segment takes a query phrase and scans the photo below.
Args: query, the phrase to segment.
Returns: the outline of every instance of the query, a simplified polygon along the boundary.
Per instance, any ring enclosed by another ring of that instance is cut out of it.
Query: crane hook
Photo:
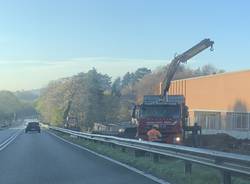
[[[211,45],[210,50],[210,51],[214,51],[214,49],[213,45]]]

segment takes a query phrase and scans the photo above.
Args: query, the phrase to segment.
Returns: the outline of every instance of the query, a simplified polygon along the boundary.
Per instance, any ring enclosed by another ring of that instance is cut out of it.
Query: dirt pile
[[[212,134],[210,135],[199,135],[198,138],[198,147],[203,148],[211,149],[221,151],[236,153],[247,154],[249,155],[250,153],[250,140],[246,139],[237,139],[226,134]],[[185,142],[186,145],[191,146],[193,145],[193,139],[191,134]]]

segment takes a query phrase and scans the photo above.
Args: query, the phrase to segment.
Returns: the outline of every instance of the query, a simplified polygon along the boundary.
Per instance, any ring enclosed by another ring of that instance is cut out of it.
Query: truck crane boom
[[[167,94],[169,90],[171,83],[172,80],[178,68],[178,67],[181,63],[185,63],[190,59],[196,55],[203,51],[209,47],[210,47],[211,52],[213,50],[213,46],[214,42],[209,39],[204,39],[199,43],[194,46],[185,52],[181,54],[176,56],[171,62],[168,68],[167,74],[166,75],[162,83],[161,94],[163,98],[166,97]]]

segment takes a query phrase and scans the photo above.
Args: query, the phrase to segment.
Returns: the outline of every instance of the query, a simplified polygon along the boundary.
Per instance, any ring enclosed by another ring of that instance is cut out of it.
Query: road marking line
[[[170,184],[170,183],[165,181],[150,174],[148,174],[138,169],[123,163],[119,161],[113,159],[109,157],[98,153],[89,149],[79,145],[71,142],[53,133],[49,131],[45,131],[52,135],[65,142],[72,145],[77,147],[85,151],[87,151],[95,155],[105,159],[130,170],[147,178],[152,180],[160,184]]]
[[[2,151],[4,149],[11,143],[21,134],[21,130],[19,131],[16,132],[18,133],[15,133],[8,138],[2,143],[0,145],[0,151]]]

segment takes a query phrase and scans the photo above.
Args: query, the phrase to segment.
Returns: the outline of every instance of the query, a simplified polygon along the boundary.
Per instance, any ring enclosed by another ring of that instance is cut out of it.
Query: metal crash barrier
[[[49,127],[49,129],[68,134],[72,135],[77,137],[104,143],[111,145],[118,146],[123,148],[127,148],[135,150],[135,155],[142,155],[146,153],[152,153],[155,161],[159,160],[159,156],[164,156],[182,160],[185,162],[185,174],[191,174],[192,168],[193,163],[214,168],[220,170],[223,174],[222,178],[224,184],[231,184],[231,176],[245,176],[250,177],[250,156],[246,155],[236,154],[217,151],[199,148],[196,148],[178,145],[167,144],[150,142],[131,139],[122,138],[111,136],[94,134],[74,131],[67,129],[60,128],[56,127]]]

